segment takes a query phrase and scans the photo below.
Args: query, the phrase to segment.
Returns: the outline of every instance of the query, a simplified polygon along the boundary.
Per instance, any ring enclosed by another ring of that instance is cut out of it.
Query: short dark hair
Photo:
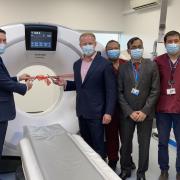
[[[0,29],[0,33],[6,34],[6,31],[2,29]]]
[[[143,41],[138,37],[134,37],[130,39],[127,43],[127,48],[130,49],[130,46],[135,42],[133,41],[140,40],[143,44]]]
[[[117,43],[119,48],[120,48],[120,43],[118,41],[114,40],[111,40],[107,42],[105,49],[107,49],[107,46],[111,43]]]
[[[167,38],[167,37],[172,36],[178,36],[180,40],[180,33],[176,31],[172,30],[172,31],[167,32],[164,37],[164,41],[166,44]]]

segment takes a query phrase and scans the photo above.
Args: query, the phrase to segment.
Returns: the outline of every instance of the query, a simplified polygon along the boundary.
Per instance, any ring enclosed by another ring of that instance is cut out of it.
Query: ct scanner
[[[75,111],[75,92],[64,92],[62,88],[59,88],[60,94],[59,98],[53,107],[42,113],[37,115],[34,115],[26,113],[17,108],[17,114],[15,120],[9,122],[4,150],[4,155],[20,155],[22,159],[23,167],[26,179],[41,180],[71,179],[78,180],[86,178],[87,179],[120,179],[93,150],[82,140],[80,136],[76,135],[78,131],[78,123]],[[54,71],[56,75],[73,73],[73,64],[81,55],[81,50],[79,46],[79,33],[67,28],[58,25],[37,23],[35,24],[14,24],[1,27],[7,34],[7,47],[6,51],[2,56],[4,62],[11,76],[15,76],[24,68],[34,65],[42,65],[47,67]],[[98,43],[96,48],[100,51],[103,51],[103,46]],[[70,169],[76,174],[67,172],[67,166],[71,166]],[[77,151],[77,155],[74,151],[69,150],[74,147]],[[69,156],[71,157],[72,161],[66,161]],[[20,151],[17,147],[20,141]],[[52,169],[49,172],[49,167],[55,167]],[[70,152],[73,154],[65,154],[65,152]],[[28,34],[26,31],[26,25],[28,28]],[[58,173],[63,174],[60,178]],[[42,157],[43,152],[47,153]],[[55,29],[56,33],[54,35],[54,30],[51,29]],[[83,167],[92,167],[88,168],[83,169]],[[55,37],[57,32],[57,40]],[[40,34],[40,36],[36,36],[36,34]],[[60,152],[62,156],[58,156]],[[44,159],[48,159],[45,163]],[[42,45],[40,41],[45,44]],[[48,147],[53,147],[52,149]]]
[[[5,53],[2,57],[5,64],[11,75],[14,76],[23,69],[29,66],[36,65],[43,65],[48,67],[53,70],[57,74],[68,73],[72,73],[72,66],[74,61],[79,58],[81,53],[78,45],[78,41],[79,33],[73,31],[64,27],[58,26],[57,45],[56,51],[27,51],[25,43],[25,24],[17,24],[3,27],[7,34],[7,48]],[[76,117],[74,109],[74,101],[75,93],[63,93],[63,89],[60,89],[61,93],[59,98],[56,103],[54,107],[46,112],[36,116],[23,112],[17,107],[17,113],[15,121],[11,121],[10,120],[6,138],[7,145],[10,144],[16,145],[22,136],[22,127],[26,125],[46,125],[50,124],[59,123],[63,126],[69,131],[75,133],[78,131],[78,126]],[[5,153],[9,151],[8,146]]]

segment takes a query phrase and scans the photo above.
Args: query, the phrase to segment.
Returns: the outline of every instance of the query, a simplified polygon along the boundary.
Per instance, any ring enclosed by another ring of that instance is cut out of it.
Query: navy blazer
[[[116,87],[116,83],[115,76],[113,71],[112,64],[105,59],[98,53],[97,54],[92,63],[82,84],[81,73],[81,68],[82,60],[80,59],[75,62],[73,67],[74,73],[74,81],[67,81],[66,91],[75,90],[76,90],[77,94],[76,99],[76,112],[78,117],[82,116],[83,117],[89,119],[102,119],[103,114],[108,114],[112,115],[113,113],[116,101],[116,94],[117,96]]]
[[[14,101],[13,92],[23,95],[25,94],[27,89],[26,85],[18,82],[16,77],[10,77],[10,76],[0,56],[0,121],[4,121],[13,120],[15,117],[16,113],[15,109],[15,105]]]

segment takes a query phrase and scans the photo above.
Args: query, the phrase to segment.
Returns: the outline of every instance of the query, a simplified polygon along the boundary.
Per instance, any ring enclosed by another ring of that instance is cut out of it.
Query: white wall
[[[122,49],[126,49],[126,43],[129,38],[133,36],[140,36],[144,40],[145,50],[145,54],[149,56],[152,51],[152,48],[154,40],[157,39],[160,13],[160,8],[152,9],[147,10],[126,15],[121,15],[125,12],[131,10],[129,0],[111,0],[113,1],[105,0],[48,0],[5,0],[0,0],[1,6],[0,17],[0,25],[22,22],[46,22],[58,24],[74,29],[82,30],[105,31],[114,31],[118,32],[123,31],[124,33],[122,45]],[[168,12],[167,17],[167,31],[173,29],[180,30],[180,22],[177,17],[180,17],[180,13],[179,9],[180,5],[180,0],[169,0]]]
[[[5,0],[0,0],[1,7],[0,16],[0,25],[4,25],[13,23],[26,22],[46,22],[58,24],[74,29],[84,30],[111,31],[121,31],[122,27],[122,20],[121,16],[122,0],[115,0],[111,1],[107,0],[9,0],[3,1]]]
[[[123,30],[124,34],[123,38],[123,42],[127,42],[131,37],[135,36],[139,36],[144,42],[145,51],[145,55],[146,57],[150,57],[150,53],[152,52],[153,48],[153,43],[158,37],[159,24],[160,14],[160,8],[154,8],[156,9],[151,9],[143,11],[131,13],[123,16]],[[180,0],[169,0],[167,15],[167,17],[166,32],[170,30],[175,30],[180,31],[180,20],[179,22],[180,13],[179,9],[180,5]],[[128,12],[130,9],[130,5],[129,0],[124,0],[123,2],[124,12]],[[123,49],[127,48],[126,47],[126,43],[123,43]],[[158,45],[162,47],[164,46],[160,45]]]

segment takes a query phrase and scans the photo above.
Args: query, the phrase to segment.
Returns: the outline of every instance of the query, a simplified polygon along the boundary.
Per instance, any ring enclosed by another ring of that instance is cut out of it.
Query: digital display
[[[25,38],[26,50],[43,51],[56,51],[57,37],[57,26],[46,25],[40,24],[25,24]]]
[[[30,44],[31,48],[52,48],[52,32],[36,31],[31,31],[31,42],[30,40],[31,46]]]

